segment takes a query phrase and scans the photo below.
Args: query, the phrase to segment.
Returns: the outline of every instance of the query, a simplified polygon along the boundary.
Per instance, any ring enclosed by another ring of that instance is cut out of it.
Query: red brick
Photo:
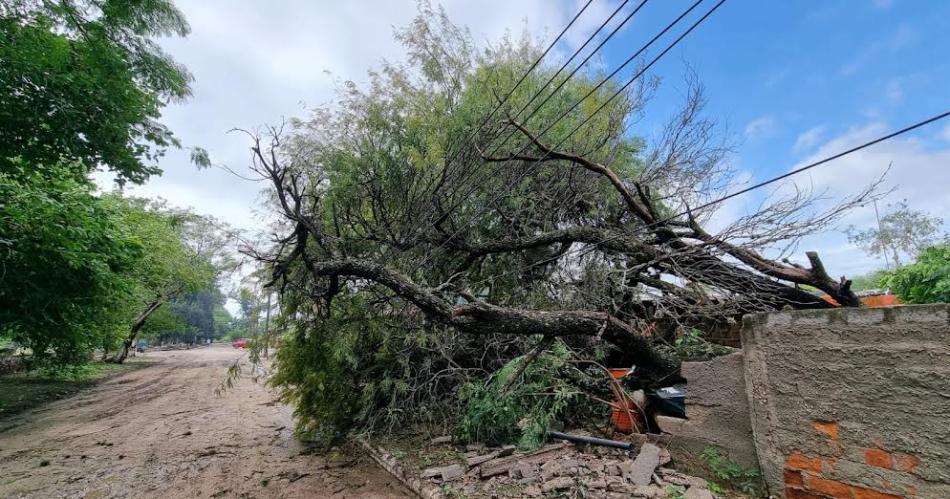
[[[822,461],[820,457],[808,456],[798,453],[793,453],[787,457],[786,466],[788,468],[799,470],[812,471],[819,473],[822,471]]]
[[[836,499],[851,499],[851,485],[840,482],[806,475],[805,482],[805,489],[812,492],[817,492]]]
[[[906,496],[896,495],[862,487],[853,486],[852,489],[854,499],[906,499]]]
[[[814,429],[820,433],[824,434],[826,437],[832,441],[838,441],[839,425],[837,422],[830,421],[814,420],[813,425]]]
[[[916,456],[909,454],[895,453],[892,455],[893,459],[893,468],[899,471],[914,473],[917,467],[920,463],[920,459]]]
[[[786,486],[803,487],[804,485],[802,475],[799,471],[797,471],[786,469],[784,472],[784,483]]]
[[[893,459],[890,453],[881,449],[870,448],[865,450],[865,462],[869,465],[886,469],[893,469]]]
[[[826,496],[805,491],[801,489],[790,487],[786,487],[785,492],[785,499],[828,499]]]

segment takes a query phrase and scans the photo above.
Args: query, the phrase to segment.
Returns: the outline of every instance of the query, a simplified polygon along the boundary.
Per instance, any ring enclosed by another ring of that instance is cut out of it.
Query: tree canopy
[[[93,196],[87,181],[76,180],[72,175],[59,175],[49,178],[39,173],[25,176],[27,183],[0,173],[0,188],[4,201],[0,206],[0,240],[4,246],[1,261],[6,271],[0,281],[0,322],[4,334],[31,348],[38,359],[66,363],[79,362],[92,348],[115,349],[138,318],[154,304],[159,304],[184,293],[207,289],[215,284],[216,271],[209,256],[190,247],[183,235],[190,219],[202,219],[193,214],[166,210],[155,202],[113,194]]]
[[[162,51],[150,37],[162,35],[187,35],[189,28],[182,15],[169,0],[64,0],[60,1],[14,0],[0,5],[0,94],[5,96],[0,102],[0,171],[19,170],[11,162],[17,157],[33,169],[59,176],[67,172],[55,166],[63,162],[74,165],[79,176],[101,167],[115,172],[118,182],[129,181],[139,183],[160,172],[155,162],[168,148],[180,145],[170,130],[158,122],[161,110],[168,102],[189,96],[191,75]]]
[[[180,146],[171,131],[157,120],[165,104],[188,97],[191,74],[162,51],[153,38],[160,36],[185,36],[190,28],[171,0],[14,0],[0,4],[0,268],[0,336],[9,337],[33,350],[35,361],[65,364],[85,361],[92,350],[119,350],[119,361],[139,330],[163,304],[179,299],[179,311],[194,322],[195,314],[187,313],[186,297],[213,290],[221,269],[229,264],[222,247],[230,231],[218,222],[184,210],[171,209],[159,202],[127,197],[118,192],[98,194],[89,174],[97,170],[112,171],[118,183],[140,183],[161,172],[156,164],[167,148]],[[155,319],[157,324],[190,326],[163,313]],[[210,307],[204,318],[213,318]]]
[[[934,245],[942,239],[947,239],[949,235],[940,233],[943,220],[922,211],[911,209],[905,200],[889,206],[886,213],[880,217],[876,226],[861,230],[851,225],[847,230],[849,241],[858,245],[870,255],[881,255],[887,262],[892,260],[894,267],[899,267],[903,257],[915,258],[924,249]]]
[[[491,114],[541,52],[529,38],[506,38],[483,52],[439,11],[425,7],[414,23],[397,34],[409,54],[407,65],[385,63],[370,75],[367,87],[345,82],[336,105],[315,110],[311,117],[252,136],[253,170],[270,184],[277,232],[269,244],[246,250],[270,269],[273,286],[280,290],[284,327],[290,331],[278,356],[277,383],[306,419],[306,429],[445,415],[468,377],[494,372],[542,339],[561,338],[585,360],[608,358],[617,365],[637,364],[647,378],[670,379],[678,365],[653,345],[680,328],[725,323],[751,311],[832,306],[800,285],[816,287],[844,305],[860,306],[848,280],[831,278],[817,254],[808,252],[809,267],[785,262],[781,250],[805,235],[831,226],[846,209],[870,198],[870,188],[822,212],[812,207],[813,195],[802,191],[774,200],[715,234],[703,228],[715,209],[690,210],[722,193],[734,176],[725,159],[729,150],[715,123],[703,116],[703,87],[689,74],[684,104],[653,141],[634,132],[659,81],[646,76],[629,85],[585,69],[572,78],[543,65],[526,77],[495,115]]]

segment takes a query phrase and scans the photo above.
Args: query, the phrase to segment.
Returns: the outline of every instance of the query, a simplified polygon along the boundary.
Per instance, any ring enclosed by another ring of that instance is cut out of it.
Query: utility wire
[[[470,137],[463,141],[459,142],[460,146],[446,163],[446,170],[460,157],[464,149],[463,144],[471,142],[473,145],[477,136],[491,119],[511,97],[514,93],[527,78],[570,29],[591,4],[594,0],[588,0],[543,52],[520,78],[517,82],[473,131]],[[571,60],[578,55],[583,48],[583,46],[571,55]],[[624,0],[625,3],[630,0]],[[603,25],[598,30],[602,29]]]
[[[662,30],[603,79],[570,107],[560,115],[543,131],[538,136],[542,136],[553,128],[556,124],[579,106],[592,95],[650,47],[654,43],[671,29],[693,10],[705,0],[698,0],[671,22]],[[527,125],[528,121],[540,110],[541,104],[523,121]],[[642,71],[632,78],[623,88],[627,88],[630,84],[641,76],[644,71]],[[511,136],[515,134],[518,130],[512,130],[502,145],[503,146]],[[590,116],[596,114],[610,101],[608,101]],[[717,5],[703,18],[707,17],[720,5]],[[500,147],[493,150],[489,155],[497,153]],[[679,42],[679,39],[668,48],[667,51],[674,45]],[[660,58],[665,52],[657,57],[654,62]],[[680,37],[681,40],[689,31]],[[546,99],[541,105],[548,101]],[[721,4],[725,0],[720,0]],[[573,131],[569,136],[574,134]],[[695,24],[703,21],[701,20]]]
[[[626,82],[623,86],[616,91],[593,112],[589,114],[587,118],[580,123],[563,139],[555,147],[559,147],[592,119],[597,114],[622,93],[656,63],[720,7],[727,0],[720,0],[709,11],[696,21],[684,32]],[[648,42],[648,44],[636,54],[625,62],[624,66],[631,61],[677,23],[704,0],[698,0],[690,8],[676,19],[660,33]],[[571,112],[598,89],[606,80],[593,89],[584,97],[541,132],[537,137],[539,138],[552,129],[557,122]]]
[[[532,118],[570,80],[631,18],[641,10],[648,0],[644,0],[631,12],[589,53],[586,58],[575,67],[555,89],[551,91],[548,95],[524,120],[526,122]],[[567,66],[573,60],[573,56],[565,62],[540,88],[540,89],[512,118],[517,119],[543,92]],[[629,0],[625,0],[603,24],[590,36],[581,49],[589,43],[609,22]],[[503,147],[517,131],[512,129],[500,145],[493,150],[496,151]],[[611,76],[624,67],[620,67]]]
[[[595,115],[605,108],[607,104],[615,98],[644,73],[648,69],[667,53],[723,4],[726,0],[720,0],[717,4],[691,26],[631,79],[607,101],[588,116],[580,126],[576,127],[563,139],[558,143],[558,147],[571,137]],[[675,25],[704,0],[698,0],[670,23],[623,64],[626,65],[645,50]],[[617,73],[619,68],[598,84],[595,88],[576,103],[567,111],[563,113],[542,132],[536,138],[540,138],[595,91],[607,82],[609,78]],[[448,242],[471,224],[470,222],[456,230],[439,245],[430,252],[415,268],[417,269],[429,261],[436,252],[445,246]],[[526,167],[524,172],[512,183],[516,184],[530,172],[532,167]],[[535,161],[534,165],[540,164],[555,148],[551,148],[543,157]],[[513,156],[519,155],[532,146],[529,140],[522,149]],[[500,193],[491,202],[497,201],[506,194]],[[481,212],[485,211],[490,203],[486,203]]]
[[[631,0],[624,0],[620,4],[585,41],[581,46],[576,49],[548,79],[545,83],[539,86],[537,90],[514,116],[520,116],[536,99],[542,95],[545,91],[564,70],[596,37],[624,7]],[[530,115],[527,119],[531,117],[571,79],[624,25],[645,5],[648,0],[643,0],[640,4],[607,35],[587,56],[544,100]],[[458,180],[459,185],[474,177],[478,169],[473,169],[468,175],[463,174]],[[503,140],[502,147],[516,131],[512,130]],[[497,137],[497,135],[488,140],[483,148],[488,148]],[[470,189],[468,193],[460,198],[460,202],[466,198],[474,190]]]
[[[773,177],[746,188],[734,192],[662,219],[640,227],[632,231],[605,238],[587,248],[575,251],[579,252],[586,249],[588,253],[601,244],[623,237],[630,237],[644,231],[648,231],[685,215],[690,215],[695,211],[705,209],[741,195],[766,186],[800,173],[829,163],[835,160],[941,120],[950,117],[950,110],[918,122],[888,134],[869,141],[793,170],[784,174]],[[576,252],[572,250],[560,255],[528,265],[521,271],[556,261],[568,253]],[[468,284],[472,286],[480,284],[514,273],[514,271],[509,271]]]
[[[538,92],[536,92],[525,106],[519,112],[519,114],[525,110],[534,100],[544,92],[544,88],[552,82],[563,69],[580,54],[583,50],[596,36],[599,32],[603,30],[606,26],[629,1],[630,0],[624,0],[618,8],[614,10],[611,14],[588,38],[583,45],[576,50],[574,52],[555,74],[549,79],[547,83],[539,88]],[[642,0],[640,4],[604,39],[584,60],[575,70],[571,72],[569,76],[548,96],[548,99],[556,92],[571,78],[575,75],[582,65],[586,63],[593,55],[603,47],[605,43],[617,33],[621,27],[625,24],[645,5],[648,0]],[[427,263],[432,254],[431,252],[414,268],[418,268],[426,263]],[[466,195],[461,197],[460,200],[463,200],[474,191],[470,190]],[[486,119],[477,130],[481,129],[487,121]],[[506,97],[505,101],[513,93],[513,89]],[[445,242],[435,249],[440,249],[444,246]],[[458,234],[461,228],[455,232],[452,237]],[[492,113],[492,116],[499,107],[500,109],[500,104]],[[460,183],[465,181],[467,179],[463,177]],[[566,28],[562,32],[562,34],[566,32]],[[532,66],[532,68],[537,65],[536,64]],[[528,76],[526,72],[525,77]],[[525,80],[523,77],[521,81]],[[702,0],[697,0],[701,2]]]
[[[478,134],[498,111],[511,97],[529,75],[541,62],[579,18],[591,4],[594,0],[588,0],[543,52],[520,78],[516,83],[474,130],[470,137],[461,143],[474,142]],[[446,163],[447,166],[456,160],[461,154],[464,148],[460,146],[451,158]]]

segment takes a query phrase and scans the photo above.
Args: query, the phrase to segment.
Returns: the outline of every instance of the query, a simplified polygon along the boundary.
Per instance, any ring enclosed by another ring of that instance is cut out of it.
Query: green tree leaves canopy
[[[11,171],[12,158],[19,157],[35,169],[44,169],[63,160],[82,162],[81,174],[102,166],[116,173],[118,181],[140,183],[160,171],[154,163],[169,148],[180,145],[171,131],[157,121],[166,102],[189,96],[190,73],[165,54],[149,37],[160,35],[186,35],[188,24],[168,0],[35,1],[15,0],[0,7],[0,104],[0,171]],[[61,169],[47,174],[62,174]]]
[[[50,349],[63,362],[77,362],[82,352],[106,343],[121,328],[125,314],[124,308],[133,297],[136,287],[134,270],[146,251],[142,241],[134,238],[119,222],[121,215],[115,206],[102,202],[92,195],[88,181],[76,178],[67,167],[48,169],[53,175],[48,179],[36,172],[21,172],[17,181],[7,173],[0,173],[0,285],[0,332],[32,348],[42,358]]]

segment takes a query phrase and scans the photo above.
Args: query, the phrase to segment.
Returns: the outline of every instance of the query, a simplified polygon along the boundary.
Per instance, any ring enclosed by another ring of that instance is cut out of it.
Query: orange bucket
[[[622,433],[632,433],[643,425],[642,417],[636,405],[630,400],[620,400],[615,393],[613,402],[611,405],[611,421],[615,430]],[[632,369],[626,368],[607,369],[613,379],[620,379],[629,374]]]

